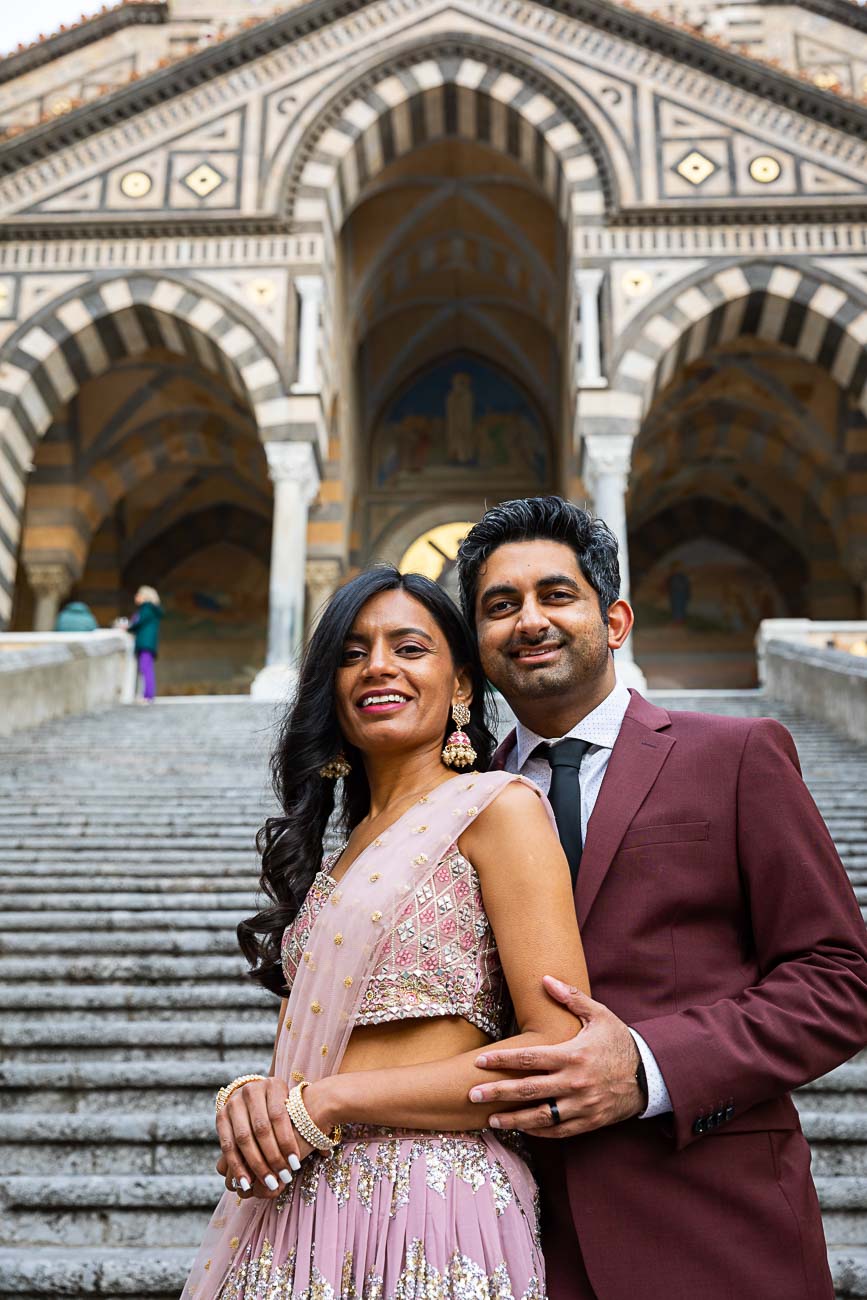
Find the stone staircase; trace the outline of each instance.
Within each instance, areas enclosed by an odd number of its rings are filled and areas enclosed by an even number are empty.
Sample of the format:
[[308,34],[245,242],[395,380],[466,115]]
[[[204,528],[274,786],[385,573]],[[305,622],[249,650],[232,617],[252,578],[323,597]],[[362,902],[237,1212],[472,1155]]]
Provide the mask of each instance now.
[[[214,1171],[213,1095],[219,1085],[239,1073],[268,1069],[279,1003],[244,981],[233,927],[252,910],[258,866],[252,836],[271,806],[267,775],[272,708],[243,699],[171,702],[45,725],[0,743],[0,1152],[4,1171],[0,1184],[0,1294],[30,1300],[58,1297],[177,1300],[195,1246],[223,1186]],[[867,1053],[797,1095],[810,1143],[840,1297],[867,1297]],[[684,696],[660,692],[655,697],[667,707],[780,716],[796,736],[807,776],[863,900],[867,902],[867,751],[748,692]]]

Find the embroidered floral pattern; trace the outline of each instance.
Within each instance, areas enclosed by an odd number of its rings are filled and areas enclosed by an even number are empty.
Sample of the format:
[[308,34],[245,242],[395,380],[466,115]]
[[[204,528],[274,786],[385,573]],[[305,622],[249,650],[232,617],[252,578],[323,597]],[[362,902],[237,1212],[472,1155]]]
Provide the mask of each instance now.
[[[484,908],[478,876],[470,862],[454,847],[420,879],[392,931],[381,962],[372,975],[362,997],[356,1024],[369,1025],[405,1019],[460,1015],[491,1037],[502,1038],[508,1031],[512,1013],[496,943]],[[341,851],[326,857],[295,920],[284,931],[281,950],[284,976],[289,987],[307,950],[312,928],[324,904],[335,891],[335,882],[328,872]],[[371,920],[378,923],[382,913],[371,913]]]

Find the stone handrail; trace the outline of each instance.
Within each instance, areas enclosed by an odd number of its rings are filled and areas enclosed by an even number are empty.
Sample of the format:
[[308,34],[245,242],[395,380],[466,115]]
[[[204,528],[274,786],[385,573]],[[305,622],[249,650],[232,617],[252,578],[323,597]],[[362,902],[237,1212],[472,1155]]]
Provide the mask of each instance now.
[[132,636],[121,630],[98,630],[87,633],[0,633],[0,737],[54,718],[93,711],[132,700],[135,687],[135,665]]
[[763,684],[768,695],[785,702],[808,716],[824,720],[849,737],[862,743],[867,743],[867,658],[843,651],[785,640],[765,640],[763,647]]

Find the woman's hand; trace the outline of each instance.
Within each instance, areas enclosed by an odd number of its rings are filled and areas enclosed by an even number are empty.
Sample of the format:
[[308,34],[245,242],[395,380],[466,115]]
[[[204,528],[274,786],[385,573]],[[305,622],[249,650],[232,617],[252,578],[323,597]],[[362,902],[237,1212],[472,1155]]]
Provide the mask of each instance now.
[[[227,1188],[237,1191],[242,1197],[253,1194],[272,1199],[292,1181],[293,1173],[300,1169],[301,1159],[311,1150],[295,1132],[285,1107],[289,1086],[284,1079],[272,1077],[249,1082],[235,1090],[215,1119],[222,1155],[216,1169],[225,1176]],[[237,1189],[232,1184],[233,1178],[237,1183]],[[253,1191],[258,1183],[259,1191]]]

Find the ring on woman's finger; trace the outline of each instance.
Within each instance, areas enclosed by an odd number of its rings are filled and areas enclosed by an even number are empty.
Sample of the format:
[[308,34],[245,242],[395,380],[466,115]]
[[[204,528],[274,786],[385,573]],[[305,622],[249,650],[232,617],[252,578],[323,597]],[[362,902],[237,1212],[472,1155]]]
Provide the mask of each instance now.
[[236,1177],[232,1177],[231,1182],[231,1187],[233,1191],[238,1191],[240,1186],[238,1179]]
[[547,1101],[551,1115],[553,1125],[556,1126],[562,1122],[556,1100],[550,1097]]

